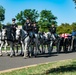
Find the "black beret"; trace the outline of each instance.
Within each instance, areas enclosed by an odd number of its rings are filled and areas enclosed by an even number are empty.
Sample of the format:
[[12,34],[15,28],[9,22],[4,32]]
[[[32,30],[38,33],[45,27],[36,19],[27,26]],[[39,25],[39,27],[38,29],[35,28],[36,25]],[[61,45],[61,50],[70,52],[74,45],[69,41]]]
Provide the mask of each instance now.
[[13,18],[12,17],[12,21],[15,21],[17,19]]

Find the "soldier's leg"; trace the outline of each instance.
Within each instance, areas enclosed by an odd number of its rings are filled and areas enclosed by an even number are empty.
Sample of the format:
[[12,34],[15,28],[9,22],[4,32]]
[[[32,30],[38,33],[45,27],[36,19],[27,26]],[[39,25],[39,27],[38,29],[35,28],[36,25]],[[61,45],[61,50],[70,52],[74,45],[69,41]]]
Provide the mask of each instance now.
[[73,50],[73,46],[74,46],[73,42],[74,40],[74,36],[72,36],[71,46],[71,50]]
[[0,56],[2,56],[2,49],[4,42],[1,42],[0,49]]
[[37,38],[37,34],[34,34],[36,38]]
[[16,38],[16,31],[14,31],[13,35],[14,37],[14,41]]
[[7,55],[8,55],[7,49],[6,49],[8,44],[6,40],[5,41],[5,45],[4,50],[5,50]]
[[27,46],[28,48],[28,43],[26,43],[24,47],[24,57],[22,57],[26,59],[28,56],[28,51]]
[[10,57],[14,56],[13,55],[13,43],[10,42]]
[[55,40],[56,39],[54,34],[52,34],[53,39]]
[[39,49],[38,38],[38,34],[36,32],[35,34],[36,42],[35,40],[36,46],[36,53],[41,53],[41,50]]
[[32,39],[32,34],[34,33],[30,32],[29,31],[29,35]]

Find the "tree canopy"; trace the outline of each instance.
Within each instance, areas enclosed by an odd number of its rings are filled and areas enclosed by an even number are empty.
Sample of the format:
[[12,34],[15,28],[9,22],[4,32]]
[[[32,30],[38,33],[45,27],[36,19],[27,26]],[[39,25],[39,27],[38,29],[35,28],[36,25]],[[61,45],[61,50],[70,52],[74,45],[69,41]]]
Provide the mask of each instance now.
[[23,11],[19,11],[21,12],[17,14],[16,17],[16,18],[20,24],[24,24],[24,23],[26,19],[27,18],[28,18],[33,22],[37,20],[39,16],[38,11],[37,11],[34,9],[26,9]]
[[[57,20],[56,22],[57,17],[50,11],[52,10],[42,10],[39,14],[38,11],[35,9],[26,9],[23,11],[21,11],[15,16],[17,20],[17,22],[19,25],[23,25],[27,17],[28,18],[32,21],[30,22],[32,22],[36,21],[39,27],[39,30],[42,32],[47,32],[50,26],[53,24],[57,26],[57,33],[59,34],[66,33],[70,33],[73,31],[71,30],[76,30],[76,23],[75,22],[71,24],[67,23],[62,23],[61,25],[57,25]],[[5,17],[5,10],[1,5],[0,7],[0,21],[4,21]],[[73,0],[75,4],[76,4],[76,0]],[[2,26],[0,22],[0,24],[0,29]],[[10,23],[7,23],[7,25],[10,25]]]
[[16,19],[18,20],[18,24],[19,24],[23,25],[27,17],[28,18],[32,21],[31,22],[37,21],[37,25],[39,26],[39,30],[42,32],[47,32],[50,26],[53,24],[57,26],[57,33],[59,34],[66,33],[70,33],[73,31],[71,30],[76,30],[76,23],[68,24],[70,23],[62,23],[61,25],[57,25],[56,19],[58,18],[55,16],[54,15],[50,10],[43,10],[39,13],[37,13],[39,12],[34,9],[26,9],[23,11],[19,11],[21,12],[16,15]]
[[75,22],[71,24],[65,23],[63,23],[57,27],[57,32],[58,34],[67,33],[72,33],[73,30],[76,30],[76,23]]
[[73,0],[73,1],[75,4],[75,10],[76,8],[76,0]]
[[2,26],[1,22],[5,20],[5,11],[4,7],[0,5],[0,31],[2,27]]
[[0,5],[0,21],[4,21],[5,17],[5,8],[4,10],[3,6]]
[[39,28],[40,26],[40,31],[47,31],[48,29],[49,26],[50,28],[51,24],[56,24],[57,22],[56,21],[57,17],[54,16],[50,10],[43,10],[39,13],[37,13],[39,12],[34,9],[26,9],[23,11],[19,11],[21,12],[16,15],[16,19],[18,20],[18,24],[19,24],[23,25],[27,17],[28,18],[32,21],[31,22],[37,21],[35,22],[38,22]]
[[57,17],[54,16],[50,10],[42,10],[40,13],[40,18],[38,22],[39,26],[40,24],[40,30],[42,31],[46,31],[44,32],[48,31],[48,29],[51,25],[52,24],[56,24],[57,22],[56,21]]

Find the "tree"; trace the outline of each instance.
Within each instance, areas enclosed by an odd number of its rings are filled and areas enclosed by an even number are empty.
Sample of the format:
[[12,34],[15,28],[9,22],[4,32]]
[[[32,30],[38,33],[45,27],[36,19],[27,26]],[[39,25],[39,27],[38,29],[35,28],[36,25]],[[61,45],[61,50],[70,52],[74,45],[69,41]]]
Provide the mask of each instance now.
[[9,22],[5,25],[10,26],[12,24]]
[[27,17],[28,18],[33,22],[33,21],[37,21],[37,19],[39,16],[38,11],[34,10],[36,9],[31,10],[33,9],[26,9],[23,11],[19,11],[21,12],[16,15],[16,19],[17,19],[19,24],[24,24],[24,23]]
[[76,0],[73,0],[75,4],[76,4]]
[[47,10],[42,10],[40,13],[40,21],[39,19],[38,23],[40,27],[40,31],[48,31],[48,29],[51,25],[52,24],[56,24],[57,22],[56,21],[57,17],[54,16],[51,11]]
[[5,8],[4,10],[3,6],[0,5],[0,31],[2,27],[2,26],[1,22],[4,21],[5,17]]
[[2,24],[0,22],[0,31],[2,28]]
[[[76,5],[76,0],[73,0],[73,1],[75,4]],[[76,6],[75,7],[76,10]]]
[[58,34],[67,33],[71,33],[72,31],[72,25],[71,25],[67,23],[62,23],[61,25],[57,27],[57,32]]
[[4,21],[5,17],[5,10],[2,5],[1,7],[0,5],[0,21]]
[[73,27],[71,27],[73,31],[74,29],[76,32],[76,23],[74,21],[71,26]]
[[23,11],[19,11],[21,12],[17,14],[16,18],[18,21],[18,23],[23,24],[25,20],[24,19]]

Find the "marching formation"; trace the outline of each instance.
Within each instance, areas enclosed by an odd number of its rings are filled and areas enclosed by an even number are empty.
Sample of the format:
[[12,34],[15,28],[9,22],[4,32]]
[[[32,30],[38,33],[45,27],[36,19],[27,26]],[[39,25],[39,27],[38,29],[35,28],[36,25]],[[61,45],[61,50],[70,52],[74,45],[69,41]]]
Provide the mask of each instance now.
[[[39,28],[36,23],[36,22],[31,23],[30,19],[26,19],[25,23],[24,24],[21,29],[19,29],[17,24],[15,23],[16,19],[14,17],[12,20],[12,24],[8,26],[3,26],[2,30],[0,32],[0,56],[2,56],[3,55],[2,48],[4,46],[5,51],[7,55],[10,55],[10,57],[18,55],[19,52],[20,54],[21,55],[25,58],[29,57],[34,56],[36,57],[38,54],[42,54],[46,52],[46,48],[47,46],[48,53],[50,56],[53,50],[53,48],[57,47],[56,48],[57,53],[60,53],[63,47],[63,51],[66,52],[71,51],[75,51],[76,49],[76,31],[73,31],[72,34],[68,34],[64,33],[61,35],[57,35],[56,31],[56,27],[53,25],[49,28],[49,32],[39,32]],[[8,51],[6,47],[8,46],[9,44],[10,50],[10,54],[8,54]],[[16,51],[15,52],[14,47],[16,47]],[[20,44],[20,49],[19,47]]]

